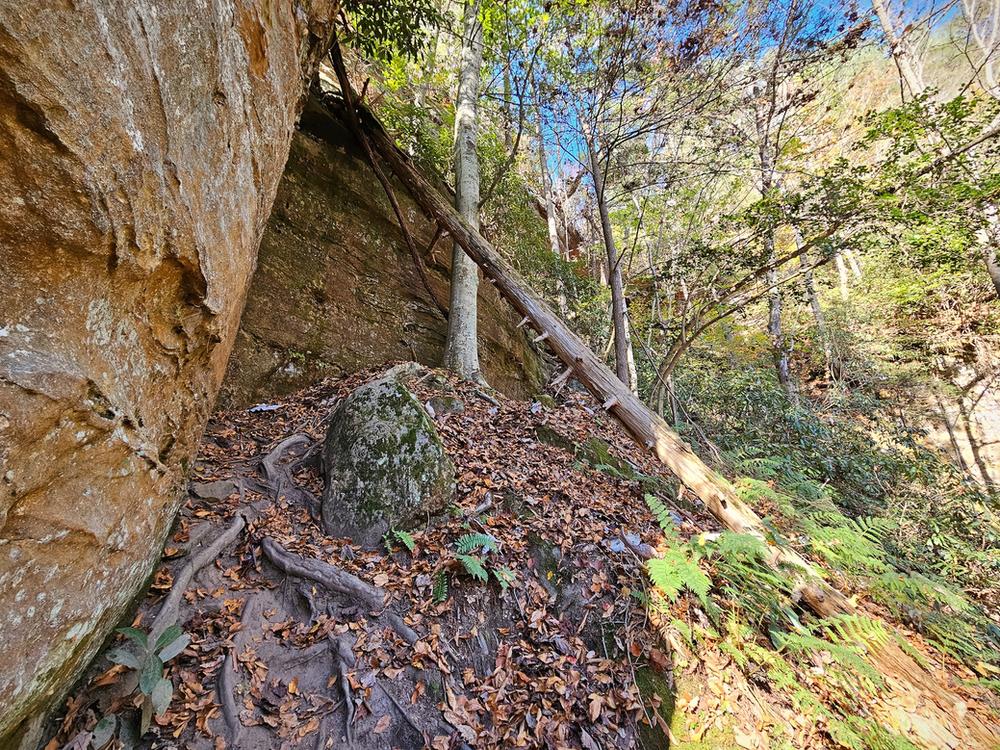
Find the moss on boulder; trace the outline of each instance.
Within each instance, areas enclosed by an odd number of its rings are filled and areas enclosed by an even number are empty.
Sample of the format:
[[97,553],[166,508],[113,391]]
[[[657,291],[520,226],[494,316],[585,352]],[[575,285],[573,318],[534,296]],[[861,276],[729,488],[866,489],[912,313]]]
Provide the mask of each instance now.
[[324,446],[326,482],[322,503],[322,519],[327,533],[334,536],[346,536],[365,546],[375,546],[389,528],[406,528],[427,515],[441,511],[453,498],[455,491],[455,469],[427,412],[411,391],[391,375],[360,387],[343,401],[332,416]]

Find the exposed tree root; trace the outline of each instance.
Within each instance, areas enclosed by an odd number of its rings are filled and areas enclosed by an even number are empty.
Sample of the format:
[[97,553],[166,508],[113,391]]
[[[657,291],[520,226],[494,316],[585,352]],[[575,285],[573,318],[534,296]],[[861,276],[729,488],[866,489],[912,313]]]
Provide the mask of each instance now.
[[220,533],[216,539],[192,558],[175,578],[171,589],[152,624],[150,639],[153,643],[166,630],[177,622],[181,599],[195,575],[203,568],[214,560],[237,539],[245,526],[246,520],[238,512],[232,523]]
[[240,736],[242,725],[239,719],[238,711],[234,696],[234,660],[232,655],[234,646],[227,649],[225,658],[218,677],[217,686],[217,691],[222,710],[223,717],[228,731],[232,746],[239,747]]
[[390,691],[380,683],[376,683],[385,696],[390,700],[398,712],[408,725],[426,739],[424,732]]
[[[296,485],[292,477],[292,473],[296,467],[312,458],[311,454],[315,448],[311,437],[304,433],[295,433],[282,441],[264,457],[261,463],[275,501],[284,496],[291,504],[300,504],[308,510],[314,519],[319,518],[319,502],[313,494]],[[304,455],[291,466],[281,464],[283,456],[294,447],[305,443],[310,446]]]
[[353,726],[355,715],[355,707],[348,673],[355,665],[356,661],[352,650],[345,638],[341,637],[331,638],[331,642],[334,661],[338,676],[338,683],[343,695],[345,706],[345,735],[348,746],[353,745]]
[[[274,565],[284,573],[312,580],[333,592],[352,597],[360,602],[371,611],[383,612],[385,606],[385,591],[371,585],[335,566],[315,558],[306,558],[287,551],[279,544],[271,538],[264,538],[261,543],[261,548]],[[420,637],[397,615],[391,612],[384,612],[387,620],[397,635],[412,646]]]

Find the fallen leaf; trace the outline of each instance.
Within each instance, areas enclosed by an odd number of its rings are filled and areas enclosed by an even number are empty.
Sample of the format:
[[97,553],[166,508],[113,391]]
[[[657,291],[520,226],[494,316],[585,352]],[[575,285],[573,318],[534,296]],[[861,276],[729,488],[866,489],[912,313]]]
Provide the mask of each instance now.
[[391,717],[387,714],[381,717],[376,724],[373,731],[377,734],[380,734],[386,731],[389,727],[391,723]]

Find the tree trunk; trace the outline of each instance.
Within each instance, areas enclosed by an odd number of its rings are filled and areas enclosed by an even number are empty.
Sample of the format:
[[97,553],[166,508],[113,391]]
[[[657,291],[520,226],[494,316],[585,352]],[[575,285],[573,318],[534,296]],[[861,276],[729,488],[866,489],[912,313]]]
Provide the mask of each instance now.
[[[638,442],[654,453],[705,505],[708,510],[729,530],[767,537],[762,521],[739,497],[728,481],[704,464],[661,417],[651,411],[527,286],[511,266],[425,179],[381,128],[373,127],[369,133],[375,148],[397,177],[429,215],[439,222],[481,268],[485,275],[520,314],[528,318],[561,360]],[[781,571],[786,564],[802,570],[801,576],[796,575],[796,593],[820,616],[854,612],[854,607],[845,597],[810,573],[811,565],[789,548],[770,545],[768,549],[771,564]],[[370,115],[364,119],[370,124],[377,121]]]
[[335,9],[327,0],[259,5],[247,0],[204,0],[194,22],[190,3],[179,0],[39,2],[0,4],[0,293],[0,530],[0,737],[31,738],[35,723],[69,686],[125,612],[158,559],[186,484],[187,471],[225,370],[260,241],[287,155],[303,92],[327,47]]
[[[825,373],[828,379],[833,377],[835,369],[840,369],[834,367],[832,346],[822,307],[816,289],[814,276],[808,251],[803,251],[799,257],[799,263],[803,273],[803,284],[816,327],[818,337],[824,353]],[[801,248],[803,243],[801,234],[797,228],[793,228],[797,247]]]
[[[477,151],[478,105],[483,46],[483,29],[478,17],[479,1],[472,0],[465,5],[463,25],[464,26],[456,110],[454,161],[456,188],[456,208],[466,221],[478,231],[479,225],[480,175]],[[478,267],[456,244],[453,248],[449,319],[444,359],[444,365],[466,380],[482,380],[479,362],[477,332],[477,300],[479,277]]]
[[835,264],[838,272],[839,282],[839,290],[842,301],[847,302],[849,298],[849,294],[848,273],[846,265],[841,252],[838,250],[834,252]]
[[615,364],[618,377],[631,391],[635,392],[635,384],[630,372],[629,362],[632,358],[620,261],[615,243],[606,199],[604,177],[597,154],[593,134],[588,130],[585,135],[586,144],[588,149],[591,175],[595,186],[595,194],[606,253],[612,301],[612,320],[615,339]]
[[[768,333],[772,347],[772,355],[779,383],[792,403],[797,402],[797,392],[790,373],[790,360],[787,342],[783,333],[782,320],[782,298],[780,289],[777,269],[773,267],[767,271],[766,277],[769,288],[768,295]],[[775,251],[773,231],[769,231],[765,241],[769,248],[769,264],[775,264],[778,258]]]
[[885,0],[872,0],[872,4],[877,16],[894,61],[899,71],[901,80],[911,97],[916,97],[923,93],[925,87],[919,64],[915,57],[907,39],[898,34],[890,16],[888,7]]
[[[538,157],[546,219],[550,248],[554,256],[561,259],[564,257],[560,240],[554,203],[552,181],[548,168],[546,151],[544,142],[543,121],[536,87],[535,92],[535,103],[536,113],[539,125],[538,140]],[[568,310],[564,283],[561,274],[556,279],[557,291],[557,302],[560,315],[566,317]]]

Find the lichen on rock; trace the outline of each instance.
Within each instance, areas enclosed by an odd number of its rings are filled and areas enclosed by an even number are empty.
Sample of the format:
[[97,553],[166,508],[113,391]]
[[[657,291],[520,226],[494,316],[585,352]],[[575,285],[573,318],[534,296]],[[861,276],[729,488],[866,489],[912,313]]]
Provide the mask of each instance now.
[[332,416],[324,446],[326,482],[322,503],[322,520],[327,533],[333,536],[346,536],[365,546],[374,546],[390,528],[405,529],[426,516],[442,511],[455,494],[455,469],[427,411],[403,382],[403,373],[413,370],[396,368],[383,378],[360,387],[343,401]]

